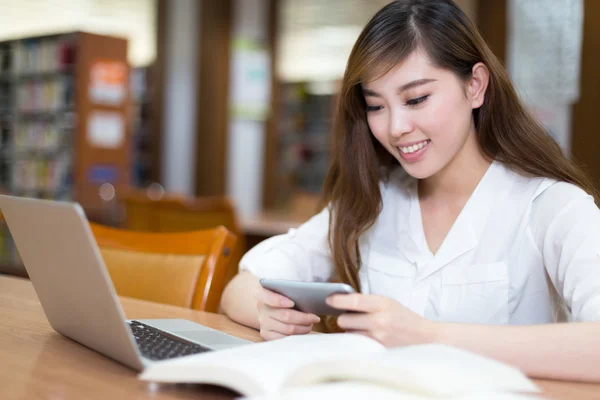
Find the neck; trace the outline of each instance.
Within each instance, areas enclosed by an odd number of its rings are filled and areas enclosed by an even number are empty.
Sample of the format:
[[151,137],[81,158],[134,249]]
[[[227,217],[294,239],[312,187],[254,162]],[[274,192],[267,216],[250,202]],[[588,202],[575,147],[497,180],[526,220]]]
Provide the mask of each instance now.
[[459,152],[444,168],[434,175],[428,178],[419,181],[419,194],[421,198],[445,199],[452,198],[460,198],[469,197],[473,192],[491,164],[491,161],[484,156],[478,145],[474,133],[469,137],[463,147]]

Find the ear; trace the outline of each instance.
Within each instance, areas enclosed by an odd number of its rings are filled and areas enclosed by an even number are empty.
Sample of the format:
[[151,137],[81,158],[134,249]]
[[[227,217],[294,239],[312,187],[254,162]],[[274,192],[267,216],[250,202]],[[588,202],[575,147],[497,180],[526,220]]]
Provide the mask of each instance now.
[[472,75],[468,87],[473,110],[474,109],[481,107],[484,101],[487,88],[489,81],[489,72],[486,66],[481,61],[473,66],[472,71]]

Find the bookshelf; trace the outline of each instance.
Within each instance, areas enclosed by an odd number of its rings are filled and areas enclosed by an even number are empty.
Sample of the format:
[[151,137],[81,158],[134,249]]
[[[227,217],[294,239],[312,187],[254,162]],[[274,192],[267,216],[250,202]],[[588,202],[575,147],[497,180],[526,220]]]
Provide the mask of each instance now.
[[298,208],[298,199],[313,198],[315,210],[310,209],[313,214],[316,209],[316,200],[320,197],[331,160],[332,138],[331,134],[335,101],[335,92],[336,82],[330,82],[331,89],[324,93],[319,92],[308,82],[286,82],[278,85],[280,102],[277,127],[276,178],[277,193],[274,204],[276,210],[304,214]]
[[144,188],[153,183],[152,176],[152,163],[151,120],[151,98],[153,89],[151,79],[152,74],[150,67],[139,67],[132,70],[130,82],[132,102],[132,115],[133,137],[132,156],[133,160],[132,165],[132,185]]
[[[39,198],[77,201],[82,205],[89,219],[101,222],[110,220],[114,204],[99,189],[111,184],[115,191],[129,183],[131,174],[131,151],[130,100],[128,80],[127,43],[125,39],[80,32],[24,38],[0,42],[0,193]],[[0,266],[15,268],[20,261],[6,225],[3,221],[0,230]]]

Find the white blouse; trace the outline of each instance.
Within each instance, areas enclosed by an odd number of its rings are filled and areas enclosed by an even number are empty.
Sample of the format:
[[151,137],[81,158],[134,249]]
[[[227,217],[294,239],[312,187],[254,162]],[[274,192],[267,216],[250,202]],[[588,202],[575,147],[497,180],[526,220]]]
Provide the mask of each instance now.
[[[359,273],[362,292],[386,296],[394,299],[418,314],[432,320],[494,324],[536,324],[568,319],[579,321],[600,320],[600,212],[592,197],[574,185],[549,179],[525,177],[494,161],[467,202],[436,254],[430,253],[424,234],[415,180],[400,169],[381,185],[383,208],[374,225],[360,239],[362,263]],[[248,270],[256,276],[309,281],[328,281],[334,272],[331,255],[327,240],[329,214],[326,208],[297,229],[265,240],[250,250],[240,262],[240,270]]]

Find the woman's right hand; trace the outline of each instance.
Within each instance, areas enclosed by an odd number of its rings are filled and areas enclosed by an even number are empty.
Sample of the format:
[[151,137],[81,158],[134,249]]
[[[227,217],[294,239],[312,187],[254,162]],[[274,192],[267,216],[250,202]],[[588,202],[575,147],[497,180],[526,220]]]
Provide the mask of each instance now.
[[258,319],[261,337],[266,340],[272,340],[281,338],[292,335],[307,334],[312,330],[312,326],[320,321],[319,317],[311,313],[306,313],[292,309],[294,305],[293,301],[286,297],[266,289],[262,288],[256,295],[258,311]]

